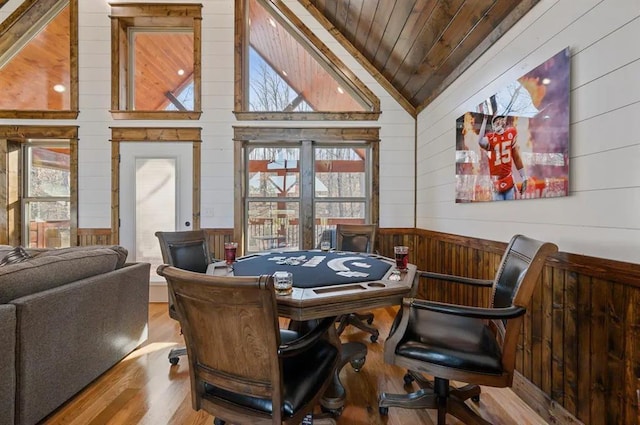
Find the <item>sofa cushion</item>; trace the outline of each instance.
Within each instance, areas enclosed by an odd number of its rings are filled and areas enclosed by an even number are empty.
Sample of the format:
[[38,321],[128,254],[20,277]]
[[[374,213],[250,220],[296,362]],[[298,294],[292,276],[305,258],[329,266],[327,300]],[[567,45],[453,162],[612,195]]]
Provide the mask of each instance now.
[[13,264],[21,262],[31,258],[31,257],[25,250],[22,246],[17,246],[4,256],[0,261],[0,266],[4,266],[9,264]]
[[119,259],[118,254],[113,249],[105,248],[97,248],[90,250],[75,250],[57,255],[40,255],[22,262],[0,267],[0,303],[5,303],[20,297],[59,286],[81,279],[109,272],[115,269]]
[[128,254],[127,249],[119,245],[90,245],[86,246],[77,246],[53,249],[28,249],[27,252],[34,257],[45,256],[58,255],[70,252],[81,251],[85,251],[99,249],[112,249],[118,256],[118,260],[116,268],[120,268],[124,266],[126,262]]

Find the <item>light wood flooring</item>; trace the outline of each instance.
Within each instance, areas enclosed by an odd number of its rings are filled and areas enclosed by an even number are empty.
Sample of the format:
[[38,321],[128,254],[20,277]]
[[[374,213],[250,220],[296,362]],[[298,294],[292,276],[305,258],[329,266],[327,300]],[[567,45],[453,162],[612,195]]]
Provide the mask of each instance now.
[[[149,339],[145,344],[100,377],[72,399],[43,421],[41,425],[133,425],[137,424],[160,425],[191,425],[212,424],[213,418],[204,412],[192,411],[187,364],[182,358],[177,366],[170,366],[167,355],[171,347],[183,344],[179,331],[179,325],[168,316],[166,303],[150,304]],[[350,326],[342,335],[342,340],[359,340],[368,343],[369,350],[365,365],[361,372],[355,372],[348,364],[341,372],[341,379],[347,391],[347,399],[343,413],[336,421],[338,425],[365,425],[380,424],[395,425],[434,424],[437,419],[432,411],[391,408],[387,417],[380,417],[377,406],[378,392],[385,391],[395,393],[407,392],[403,385],[404,370],[399,367],[383,364],[382,353],[385,338],[397,308],[376,309],[374,323],[380,331],[380,340],[376,343],[369,343],[368,335]],[[509,389],[483,388],[479,405],[467,402],[486,419],[496,425],[547,424]],[[458,425],[462,423],[447,415],[447,425]]]

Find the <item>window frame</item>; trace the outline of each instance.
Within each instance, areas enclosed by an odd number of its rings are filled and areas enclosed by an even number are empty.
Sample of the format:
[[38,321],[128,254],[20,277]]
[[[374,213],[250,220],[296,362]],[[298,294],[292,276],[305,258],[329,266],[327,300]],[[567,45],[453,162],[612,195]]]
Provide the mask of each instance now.
[[[377,225],[379,220],[379,127],[320,128],[234,127],[234,163],[236,168],[234,174],[235,188],[234,216],[241,219],[234,222],[234,239],[238,241],[244,252],[246,248],[246,230],[248,223],[248,202],[257,199],[248,197],[247,146],[274,147],[281,146],[285,147],[300,146],[300,184],[302,184],[304,168],[315,167],[314,152],[315,147],[343,147],[366,146],[369,150],[367,169],[368,179],[365,201],[365,221]],[[282,202],[300,201],[300,249],[312,249],[315,245],[314,231],[316,199],[322,202],[337,202],[344,199],[348,201],[349,198],[316,198],[313,181],[306,192],[301,186],[299,198],[281,198]],[[309,145],[307,150],[302,150],[305,144]],[[314,176],[316,172],[311,172],[309,179]]]
[[289,33],[302,46],[314,56],[334,78],[371,105],[371,111],[314,112],[249,111],[248,103],[249,93],[249,11],[248,0],[235,0],[235,51],[234,66],[235,70],[234,99],[234,114],[238,120],[335,120],[377,120],[380,115],[380,102],[377,96],[308,28],[304,24],[297,16],[280,1],[262,0],[257,0]]
[[[4,204],[0,211],[0,244],[18,245],[22,243],[21,214],[21,202],[16,202],[23,196],[22,173],[22,160],[17,165],[9,161],[8,154],[12,149],[21,148],[22,144],[32,139],[43,140],[68,140],[70,147],[70,198],[70,246],[78,246],[78,126],[10,126],[0,125],[0,169],[7,170],[7,184],[0,185],[0,199],[4,200]],[[20,211],[16,214],[14,204],[20,205]],[[20,166],[19,170],[12,169]]]
[[69,11],[69,61],[69,85],[69,110],[0,110],[0,118],[39,119],[77,119],[79,112],[78,47],[78,0],[26,0],[8,17],[0,25],[0,50],[5,51],[9,50],[24,31],[33,27],[42,17],[42,13],[58,8],[63,9],[68,3]]
[[[22,175],[22,196],[20,197],[22,222],[21,229],[21,235],[22,245],[29,246],[30,242],[29,236],[30,230],[27,225],[26,219],[28,218],[28,205],[32,203],[41,202],[56,202],[65,201],[69,203],[69,220],[71,229],[71,184],[72,180],[71,171],[71,141],[58,139],[30,139],[21,144],[22,154],[22,166],[24,171]],[[70,187],[68,196],[35,196],[31,194],[29,189],[31,183],[32,157],[27,150],[34,147],[54,148],[57,147],[68,147],[70,158],[69,179]],[[73,245],[70,239],[70,246]]]
[[[111,107],[110,111],[113,119],[119,120],[126,119],[149,120],[198,120],[202,114],[201,93],[201,40],[202,4],[137,3],[109,3],[111,10],[111,61],[112,65],[111,74]],[[130,82],[132,70],[129,37],[130,29],[135,28],[154,30],[162,29],[166,30],[192,28],[194,45],[193,57],[194,63],[193,75],[194,93],[194,105],[192,111],[138,111],[132,109],[133,91]]]

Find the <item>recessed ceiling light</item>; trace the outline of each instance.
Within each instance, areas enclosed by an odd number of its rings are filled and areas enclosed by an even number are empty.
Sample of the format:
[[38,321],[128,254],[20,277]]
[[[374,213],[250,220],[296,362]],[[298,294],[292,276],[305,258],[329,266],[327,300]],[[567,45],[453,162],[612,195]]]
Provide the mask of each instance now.
[[184,75],[185,72],[184,69],[180,69],[177,72],[180,76]]
[[344,90],[340,87],[338,85],[337,89],[338,93],[343,94],[344,94]]
[[549,78],[545,78],[542,80],[542,84],[547,85],[549,85],[551,81]]
[[53,90],[59,93],[62,93],[66,91],[66,87],[64,85],[60,84],[57,84],[53,86]]
[[284,76],[287,76],[288,75],[286,71],[284,70],[281,71]]
[[275,28],[276,27],[276,23],[273,18],[269,18],[268,21],[271,26]]

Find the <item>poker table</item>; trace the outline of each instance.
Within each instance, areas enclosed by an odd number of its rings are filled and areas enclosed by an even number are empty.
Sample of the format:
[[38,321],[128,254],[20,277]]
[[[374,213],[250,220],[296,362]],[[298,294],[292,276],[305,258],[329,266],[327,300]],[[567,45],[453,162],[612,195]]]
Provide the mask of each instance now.
[[[293,325],[299,331],[313,327],[318,319],[352,313],[356,311],[401,304],[403,298],[411,293],[417,266],[409,264],[407,269],[402,271],[397,270],[393,259],[373,254],[335,251],[306,250],[308,251],[274,251],[257,253],[238,258],[231,267],[222,262],[212,263],[207,270],[207,274],[220,275],[257,276],[282,271],[292,272],[293,278],[293,292],[288,295],[280,295],[276,297],[279,315],[290,318]],[[339,373],[346,363],[350,363],[355,370],[359,371],[364,365],[368,347],[358,340],[341,343],[341,361],[334,373],[333,382],[320,400],[323,409],[339,415],[343,408],[346,397],[346,392],[340,380]],[[340,340],[333,326],[329,328],[328,337],[336,341]]]
[[304,321],[352,313],[356,311],[401,304],[402,298],[410,293],[417,268],[411,263],[405,271],[396,270],[394,259],[372,254],[336,251],[305,250],[307,251],[273,251],[253,254],[238,258],[231,268],[223,262],[215,263],[209,266],[207,274],[222,275],[254,276],[273,273],[277,271],[287,271],[293,274],[293,292],[289,295],[277,297],[279,314],[297,321]]

